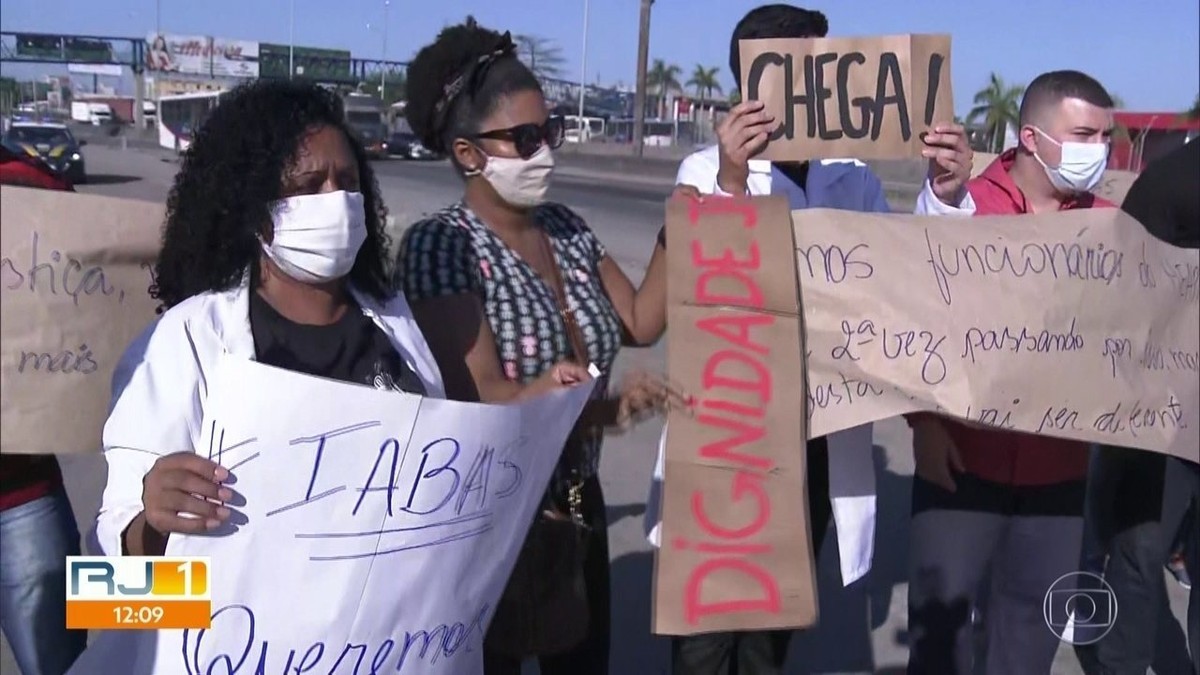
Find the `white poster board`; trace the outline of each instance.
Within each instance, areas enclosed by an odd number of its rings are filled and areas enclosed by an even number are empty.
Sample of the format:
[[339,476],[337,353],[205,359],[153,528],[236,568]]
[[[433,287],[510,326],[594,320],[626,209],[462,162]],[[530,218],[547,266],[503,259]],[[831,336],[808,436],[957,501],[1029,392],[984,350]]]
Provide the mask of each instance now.
[[393,673],[431,675],[473,675],[482,672],[482,642],[496,604],[569,431],[591,393],[591,383],[511,406],[493,406],[429,399],[317,379],[230,357],[220,366],[208,399],[202,447],[231,472],[236,505],[231,524],[214,536],[172,536],[165,553],[170,556],[210,556],[213,621],[210,630],[113,631],[101,635],[70,671],[72,675],[119,673],[163,675],[257,673]]

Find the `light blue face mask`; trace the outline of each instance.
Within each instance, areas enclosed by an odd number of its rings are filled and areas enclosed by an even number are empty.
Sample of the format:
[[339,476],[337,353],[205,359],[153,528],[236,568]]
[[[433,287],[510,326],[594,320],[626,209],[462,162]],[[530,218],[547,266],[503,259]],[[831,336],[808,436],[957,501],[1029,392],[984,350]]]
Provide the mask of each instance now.
[[1040,163],[1052,185],[1061,192],[1073,194],[1089,192],[1099,184],[1105,172],[1109,153],[1109,144],[1105,142],[1096,143],[1062,142],[1056,140],[1037,127],[1033,127],[1038,134],[1061,148],[1061,160],[1058,167],[1049,167],[1038,154],[1034,153],[1035,159]]

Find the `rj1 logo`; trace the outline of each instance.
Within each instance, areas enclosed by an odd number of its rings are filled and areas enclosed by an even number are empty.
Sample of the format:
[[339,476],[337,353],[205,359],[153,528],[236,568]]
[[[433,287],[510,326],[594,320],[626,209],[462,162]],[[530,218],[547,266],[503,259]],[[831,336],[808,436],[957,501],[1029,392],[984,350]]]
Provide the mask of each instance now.
[[67,557],[67,598],[79,600],[92,599],[143,598],[209,599],[210,595],[208,572],[208,558],[112,557]]

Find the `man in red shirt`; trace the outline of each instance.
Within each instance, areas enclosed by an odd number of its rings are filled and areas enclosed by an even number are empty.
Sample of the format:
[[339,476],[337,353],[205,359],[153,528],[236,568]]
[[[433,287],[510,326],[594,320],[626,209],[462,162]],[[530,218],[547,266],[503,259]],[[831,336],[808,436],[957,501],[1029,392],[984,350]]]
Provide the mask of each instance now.
[[[55,457],[40,455],[0,455],[0,627],[12,648],[19,671],[27,675],[63,675],[86,646],[86,631],[67,631],[65,625],[65,556],[80,554],[79,533],[70,503],[64,490],[60,468]],[[70,191],[72,186],[54,173],[40,160],[0,146],[0,184]]]
[[[984,620],[988,645],[984,674],[1049,674],[1060,641],[1042,616],[1046,594],[1060,577],[1079,570],[1088,446],[1081,442],[969,426],[937,415],[910,415],[916,466],[913,488],[909,601],[910,656],[908,674],[969,675],[974,669],[972,617],[978,604],[977,591],[990,571]],[[1099,82],[1078,71],[1057,71],[1041,75],[1028,85],[1020,108],[1018,146],[1005,152],[967,186],[978,215],[1048,213],[1060,210],[1114,206],[1090,194],[1105,172],[1114,101]]]

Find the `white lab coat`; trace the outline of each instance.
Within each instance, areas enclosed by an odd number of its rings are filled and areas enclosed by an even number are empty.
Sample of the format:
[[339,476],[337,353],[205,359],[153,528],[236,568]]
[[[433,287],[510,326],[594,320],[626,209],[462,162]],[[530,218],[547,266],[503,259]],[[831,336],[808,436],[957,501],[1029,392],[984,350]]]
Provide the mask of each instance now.
[[[94,546],[104,555],[122,555],[122,533],[142,510],[142,479],[160,456],[184,451],[201,452],[200,441],[208,393],[208,378],[222,353],[251,360],[256,357],[249,319],[249,288],[246,282],[231,291],[194,296],[166,312],[131,344],[121,359],[114,374],[112,407],[103,432],[104,455],[108,465],[108,479],[97,518]],[[387,336],[406,364],[421,379],[430,397],[445,397],[440,371],[403,295],[397,295],[384,304],[351,289],[352,295],[361,308]]]
[[[875,468],[873,458],[873,433],[871,423],[829,435],[829,488],[840,556],[840,569],[844,585],[849,585],[869,572],[872,563],[876,510]],[[705,194],[727,194],[717,184],[720,154],[716,145],[691,154],[682,162],[676,180],[676,185],[692,185]],[[848,174],[868,171],[863,163],[852,159],[811,162],[806,189],[810,202],[821,204],[824,190]],[[661,500],[665,446],[667,430],[664,425],[646,511],[646,528],[648,541],[657,548],[660,540]],[[969,193],[957,208],[944,205],[934,194],[927,179],[918,197],[915,212],[919,215],[972,215],[975,207]],[[768,160],[750,160],[747,186],[749,195],[770,195],[778,172]],[[873,181],[882,200],[882,188],[873,176],[863,176],[864,181]]]

